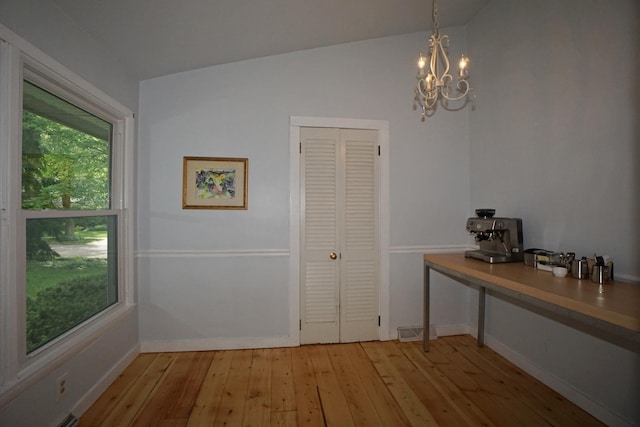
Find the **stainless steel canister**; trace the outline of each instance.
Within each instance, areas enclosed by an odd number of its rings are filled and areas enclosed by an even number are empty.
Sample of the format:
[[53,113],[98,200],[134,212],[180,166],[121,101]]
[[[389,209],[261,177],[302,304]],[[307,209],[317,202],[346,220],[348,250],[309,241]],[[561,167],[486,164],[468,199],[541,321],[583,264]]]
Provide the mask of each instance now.
[[602,265],[594,265],[592,269],[591,280],[594,282],[602,284],[609,280],[609,267]]
[[573,260],[571,263],[571,273],[574,278],[582,279],[586,279],[590,277],[590,274],[588,266],[588,262],[586,258],[581,260]]

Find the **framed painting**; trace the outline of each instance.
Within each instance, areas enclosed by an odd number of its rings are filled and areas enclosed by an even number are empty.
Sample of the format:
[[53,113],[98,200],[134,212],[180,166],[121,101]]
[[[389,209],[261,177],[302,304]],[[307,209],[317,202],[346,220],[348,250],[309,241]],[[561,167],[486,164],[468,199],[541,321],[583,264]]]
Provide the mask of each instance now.
[[248,186],[248,158],[195,157],[183,157],[183,194],[182,203],[183,209],[228,209],[247,210]]

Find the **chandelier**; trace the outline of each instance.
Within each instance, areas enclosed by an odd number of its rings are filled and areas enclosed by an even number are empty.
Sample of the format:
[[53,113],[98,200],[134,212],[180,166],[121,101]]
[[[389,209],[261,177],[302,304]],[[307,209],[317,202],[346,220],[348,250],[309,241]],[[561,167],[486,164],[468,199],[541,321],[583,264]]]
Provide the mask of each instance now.
[[[439,21],[438,0],[433,0],[432,18],[433,22],[433,31],[429,39],[428,52],[427,56],[420,54],[418,61],[417,87],[415,91],[414,104],[414,110],[419,105],[422,111],[422,120],[431,116],[435,113],[438,102],[447,110],[457,111],[465,107],[473,91],[470,87],[468,81],[468,69],[469,59],[462,55],[459,61],[459,70],[455,78],[455,88],[453,87],[454,77],[449,73],[450,65],[447,53],[450,38],[446,35],[441,35],[439,31]],[[456,102],[456,105],[450,105],[450,101]]]

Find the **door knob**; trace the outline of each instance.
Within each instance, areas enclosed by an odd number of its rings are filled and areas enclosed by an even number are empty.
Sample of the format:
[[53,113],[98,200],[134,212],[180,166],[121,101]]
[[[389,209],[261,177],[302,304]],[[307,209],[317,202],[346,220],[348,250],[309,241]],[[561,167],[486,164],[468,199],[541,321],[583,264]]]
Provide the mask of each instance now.
[[337,259],[337,254],[335,252],[331,252],[329,256],[330,258],[330,259],[334,260]]

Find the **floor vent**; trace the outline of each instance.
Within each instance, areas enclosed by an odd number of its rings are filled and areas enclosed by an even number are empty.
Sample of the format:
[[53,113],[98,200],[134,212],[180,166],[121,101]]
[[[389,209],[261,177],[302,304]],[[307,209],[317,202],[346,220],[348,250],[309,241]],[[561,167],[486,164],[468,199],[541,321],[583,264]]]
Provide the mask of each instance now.
[[79,421],[74,415],[70,413],[59,423],[57,427],[73,427],[78,425]]
[[[423,340],[423,334],[424,328],[420,326],[407,326],[403,327],[397,327],[398,335],[398,340],[402,342],[415,341],[419,341]],[[437,335],[435,329],[435,325],[430,325],[430,330],[429,339],[433,340],[437,338]]]

